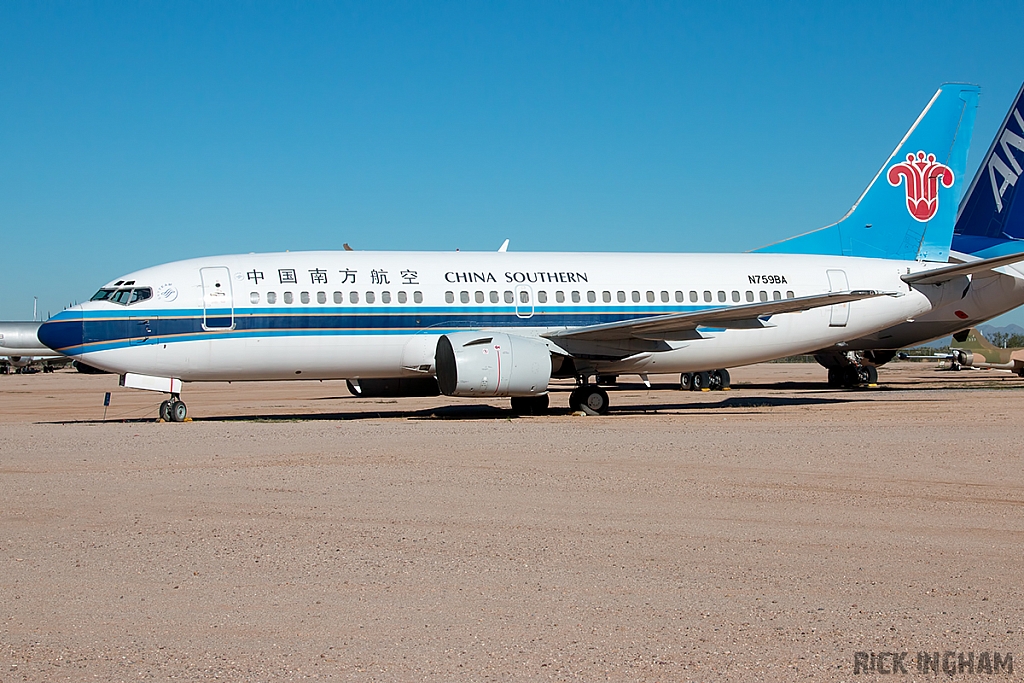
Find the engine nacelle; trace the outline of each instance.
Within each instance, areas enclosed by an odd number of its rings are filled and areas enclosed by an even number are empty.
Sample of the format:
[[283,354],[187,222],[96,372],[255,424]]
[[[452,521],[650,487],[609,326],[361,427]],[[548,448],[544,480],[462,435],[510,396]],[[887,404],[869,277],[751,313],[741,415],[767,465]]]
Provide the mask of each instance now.
[[552,370],[551,355],[546,345],[541,341],[520,336],[490,332],[460,332],[440,336],[435,353],[435,365],[438,384],[442,393],[451,396],[533,396],[546,393]]
[[954,349],[952,353],[956,362],[965,367],[972,367],[974,360],[974,355],[972,351],[965,349]]

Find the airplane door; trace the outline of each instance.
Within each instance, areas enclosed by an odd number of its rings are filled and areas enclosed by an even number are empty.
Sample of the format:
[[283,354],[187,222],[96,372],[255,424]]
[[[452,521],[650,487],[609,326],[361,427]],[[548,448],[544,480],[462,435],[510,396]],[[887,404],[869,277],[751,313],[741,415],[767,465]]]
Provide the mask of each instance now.
[[[838,292],[849,291],[848,279],[844,270],[833,270],[829,269],[827,273],[830,288],[830,292]],[[830,323],[830,327],[846,327],[849,316],[849,303],[831,305]]]
[[207,267],[200,270],[203,292],[204,315],[203,322],[203,330],[225,330],[234,328],[233,311],[233,302],[229,269],[225,267]]
[[128,332],[130,345],[139,345],[147,343],[153,335],[152,330],[151,318],[131,317],[128,320]]
[[516,315],[520,318],[527,319],[532,317],[534,313],[534,305],[532,288],[527,285],[516,285],[514,296],[515,294]]

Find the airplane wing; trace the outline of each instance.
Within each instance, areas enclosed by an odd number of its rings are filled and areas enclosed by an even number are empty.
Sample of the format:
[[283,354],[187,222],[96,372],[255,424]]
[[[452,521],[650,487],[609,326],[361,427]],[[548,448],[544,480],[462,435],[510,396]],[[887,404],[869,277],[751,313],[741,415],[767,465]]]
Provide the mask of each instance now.
[[856,290],[736,306],[717,307],[694,312],[653,316],[574,328],[546,333],[544,337],[554,340],[563,339],[597,341],[612,341],[632,339],[663,340],[677,339],[701,326],[740,329],[765,328],[766,317],[774,315],[801,311],[893,294],[871,290]]
[[1013,254],[1005,255],[937,268],[901,276],[902,280],[909,284],[938,284],[960,276],[991,270],[1018,262],[1024,261],[1024,252]]

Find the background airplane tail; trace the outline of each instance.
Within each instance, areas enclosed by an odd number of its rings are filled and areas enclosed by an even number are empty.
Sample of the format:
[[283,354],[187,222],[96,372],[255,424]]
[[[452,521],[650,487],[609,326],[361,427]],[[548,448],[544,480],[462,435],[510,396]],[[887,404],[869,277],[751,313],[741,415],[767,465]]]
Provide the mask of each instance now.
[[970,328],[954,335],[953,339],[956,343],[953,345],[957,348],[975,351],[987,351],[996,350],[996,347],[990,342],[975,328]]
[[994,139],[961,205],[955,228],[957,250],[975,253],[1008,240],[1024,240],[1024,202],[1016,204],[1016,183],[1024,173],[1024,87],[1023,85]]
[[912,260],[947,261],[975,117],[979,90],[977,86],[945,83],[937,92],[852,208],[838,223],[755,250],[759,252],[836,255]]

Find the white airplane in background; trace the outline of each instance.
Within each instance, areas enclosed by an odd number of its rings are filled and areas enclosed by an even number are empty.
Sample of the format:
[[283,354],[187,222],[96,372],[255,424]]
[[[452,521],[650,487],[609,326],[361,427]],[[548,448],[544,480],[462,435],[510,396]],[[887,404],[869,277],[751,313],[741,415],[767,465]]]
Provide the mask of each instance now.
[[23,321],[2,321],[0,325],[0,369],[8,373],[11,369],[19,370],[39,366],[45,373],[67,364],[69,360],[66,356],[51,349],[38,340],[37,335],[41,322]]
[[517,412],[542,412],[548,406],[547,387],[552,376],[578,379],[569,406],[600,414],[608,410],[608,394],[589,380],[597,375],[698,372],[698,382],[727,382],[727,375],[713,378],[705,369],[738,366],[824,348],[916,317],[959,297],[970,276],[1024,258],[1024,253],[958,265],[927,261],[933,249],[948,249],[978,96],[976,86],[947,85],[940,88],[848,216],[859,240],[874,244],[881,255],[893,244],[915,244],[911,259],[779,254],[654,254],[462,252],[300,252],[199,258],[143,269],[109,282],[88,302],[62,312],[43,324],[38,337],[52,348],[101,369],[119,373],[124,386],[170,393],[159,409],[164,419],[183,420],[188,412],[180,397],[183,382],[294,379],[345,379],[362,386],[378,381],[419,393],[425,385],[450,396],[510,397]]

